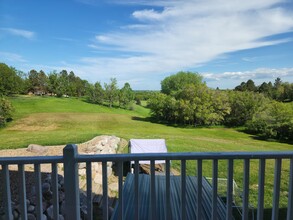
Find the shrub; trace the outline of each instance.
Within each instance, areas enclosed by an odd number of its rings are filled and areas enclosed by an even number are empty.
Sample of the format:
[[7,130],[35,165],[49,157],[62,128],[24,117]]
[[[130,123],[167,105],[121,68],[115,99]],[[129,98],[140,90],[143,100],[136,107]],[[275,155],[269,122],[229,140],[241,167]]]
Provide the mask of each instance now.
[[286,104],[274,101],[267,105],[263,111],[259,111],[255,113],[252,119],[246,124],[247,130],[251,133],[258,135],[264,138],[273,138],[281,140],[292,141],[293,139],[293,109],[291,103]]
[[4,126],[9,119],[11,119],[13,108],[11,104],[8,100],[3,97],[1,97],[0,100],[0,126]]

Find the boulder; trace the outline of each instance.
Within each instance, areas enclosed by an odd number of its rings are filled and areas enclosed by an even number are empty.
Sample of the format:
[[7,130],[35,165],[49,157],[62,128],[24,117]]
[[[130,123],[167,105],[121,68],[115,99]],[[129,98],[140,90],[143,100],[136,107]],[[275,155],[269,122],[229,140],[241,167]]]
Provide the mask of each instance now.
[[42,154],[47,153],[48,149],[48,148],[47,146],[43,146],[35,144],[31,144],[27,147],[27,151],[38,154]]

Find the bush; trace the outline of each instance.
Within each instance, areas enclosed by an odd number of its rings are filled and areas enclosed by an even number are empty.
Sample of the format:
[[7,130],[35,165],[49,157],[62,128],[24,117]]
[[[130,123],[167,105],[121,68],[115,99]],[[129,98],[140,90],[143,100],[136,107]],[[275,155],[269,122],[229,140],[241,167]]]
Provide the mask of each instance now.
[[1,98],[0,99],[0,126],[4,126],[9,119],[11,119],[12,115],[13,108],[11,104],[8,100],[3,97]]
[[257,135],[264,138],[271,138],[288,141],[293,141],[293,110],[291,102],[286,104],[274,101],[267,105],[263,111],[259,111],[255,113],[253,117],[250,121],[246,123],[247,131]]
[[244,125],[253,118],[254,114],[258,112],[261,112],[266,105],[266,104],[270,101],[261,94],[259,94],[251,92],[242,92],[232,91],[228,93],[229,102],[231,110],[230,113],[225,116],[225,119],[224,124],[230,126],[242,126]]

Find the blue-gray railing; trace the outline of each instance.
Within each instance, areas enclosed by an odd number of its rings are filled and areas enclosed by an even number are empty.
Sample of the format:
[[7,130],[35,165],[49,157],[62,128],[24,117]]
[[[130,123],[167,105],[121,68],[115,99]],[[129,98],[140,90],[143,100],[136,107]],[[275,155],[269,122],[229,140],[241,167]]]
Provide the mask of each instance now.
[[[203,161],[207,160],[212,161],[212,219],[217,219],[217,208],[219,160],[228,160],[227,179],[227,186],[226,219],[232,219],[233,197],[233,182],[234,160],[244,160],[243,177],[243,186],[242,219],[248,220],[249,210],[249,198],[250,164],[251,160],[259,160],[258,179],[258,194],[257,219],[260,220],[264,218],[265,177],[266,165],[266,161],[270,159],[275,159],[272,207],[272,219],[278,219],[279,211],[282,161],[289,160],[290,162],[287,168],[289,171],[288,179],[283,181],[288,182],[287,220],[293,220],[293,151],[281,152],[227,152],[193,153],[129,154],[95,155],[79,155],[77,152],[77,146],[69,144],[63,149],[63,156],[29,157],[0,158],[0,164],[2,169],[3,201],[7,220],[13,219],[12,213],[9,171],[9,165],[17,163],[20,181],[19,190],[21,219],[27,219],[25,176],[24,168],[25,164],[34,164],[34,169],[36,185],[36,218],[41,219],[43,214],[42,207],[41,177],[40,166],[47,163],[52,164],[53,211],[54,219],[59,219],[58,181],[57,164],[64,163],[65,213],[66,219],[80,219],[80,209],[78,169],[78,163],[86,163],[87,197],[87,219],[93,220],[92,187],[92,162],[102,162],[103,204],[103,220],[109,219],[108,206],[107,162],[115,162],[118,168],[117,172],[118,178],[118,212],[119,219],[123,219],[123,195],[122,191],[123,185],[123,163],[129,161],[135,161],[134,168],[138,170],[140,160],[149,160],[151,165],[151,182],[150,186],[151,216],[154,220],[157,218],[156,212],[155,177],[155,160],[165,160],[166,180],[166,202],[165,206],[166,210],[170,210],[170,169],[170,160],[181,161],[181,219],[186,219],[186,161],[196,161],[197,165],[197,207],[201,207],[202,201],[202,195]],[[139,173],[135,172],[134,196],[135,206],[135,219],[139,219],[139,200],[138,181]],[[197,208],[196,213],[199,220],[202,216],[201,209]],[[167,212],[166,219],[170,219],[169,212]]]

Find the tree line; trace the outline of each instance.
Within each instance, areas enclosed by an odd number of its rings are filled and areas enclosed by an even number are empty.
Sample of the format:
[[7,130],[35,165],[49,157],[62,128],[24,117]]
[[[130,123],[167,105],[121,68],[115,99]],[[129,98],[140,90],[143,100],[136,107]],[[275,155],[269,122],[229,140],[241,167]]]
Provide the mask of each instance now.
[[11,114],[13,107],[5,97],[17,94],[49,95],[59,97],[85,97],[87,101],[92,103],[106,105],[112,108],[114,104],[122,108],[130,109],[134,99],[134,93],[129,83],[125,83],[123,87],[120,89],[117,84],[117,80],[115,78],[111,78],[109,83],[106,83],[102,86],[100,82],[92,84],[75,75],[73,71],[68,72],[65,70],[58,72],[54,71],[48,74],[41,70],[37,71],[33,69],[26,74],[13,68],[8,66],[4,63],[0,63],[0,126],[5,124],[8,119],[11,118]]
[[[252,91],[247,89],[243,90],[226,90],[212,89],[208,88],[201,75],[197,73],[187,72],[180,72],[164,79],[161,83],[161,93],[156,93],[149,99],[148,106],[151,110],[151,115],[155,120],[167,123],[196,126],[224,125],[227,126],[244,126],[248,132],[258,135],[263,138],[274,138],[289,141],[293,141],[293,103],[284,103],[274,100],[265,94]],[[281,80],[277,79],[278,83]]]
[[277,77],[274,83],[270,82],[264,82],[260,85],[255,85],[254,81],[250,79],[246,82],[242,82],[240,85],[236,86],[234,90],[237,91],[248,91],[265,94],[265,96],[275,100],[285,102],[289,102],[293,101],[293,83],[286,82],[282,82],[281,78]]
[[151,112],[151,117],[158,122],[168,123],[178,125],[203,126],[219,125],[232,126],[244,126],[248,132],[255,134],[263,138],[272,138],[289,141],[293,141],[293,120],[292,83],[282,82],[280,78],[277,78],[274,83],[264,83],[257,87],[251,79],[242,83],[233,90],[221,90],[208,88],[201,75],[197,73],[189,72],[179,72],[166,78],[161,81],[161,91],[156,92],[152,91],[142,91],[135,93],[131,88],[130,83],[125,83],[123,87],[119,90],[116,78],[111,78],[109,83],[103,85],[99,82],[92,84],[78,77],[74,73],[63,70],[59,73],[55,71],[48,74],[42,71],[31,70],[27,75],[1,62],[0,67],[0,125],[5,123],[11,117],[12,105],[3,97],[15,94],[23,94],[32,93],[38,95],[43,95],[45,94],[60,97],[64,96],[85,97],[88,102],[103,105],[107,105],[111,107],[115,105],[122,108],[131,108],[133,102],[140,104],[140,100],[147,100],[147,105]]

